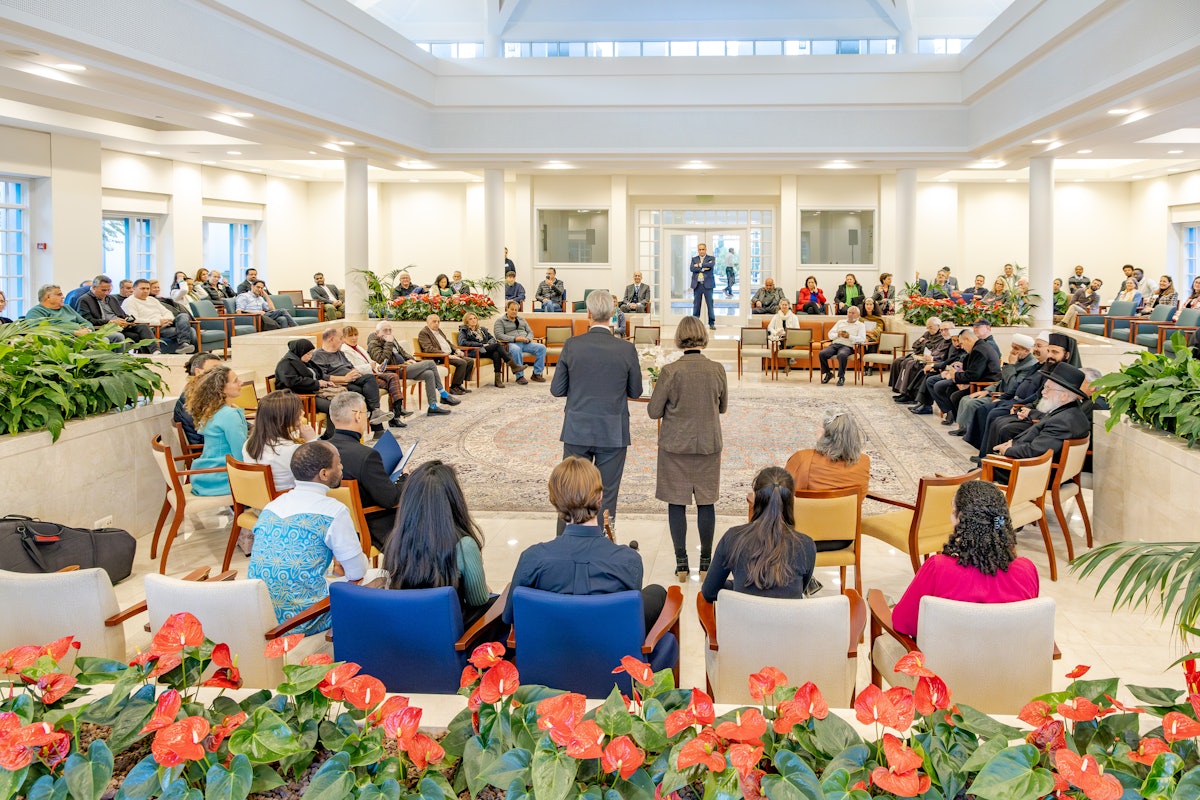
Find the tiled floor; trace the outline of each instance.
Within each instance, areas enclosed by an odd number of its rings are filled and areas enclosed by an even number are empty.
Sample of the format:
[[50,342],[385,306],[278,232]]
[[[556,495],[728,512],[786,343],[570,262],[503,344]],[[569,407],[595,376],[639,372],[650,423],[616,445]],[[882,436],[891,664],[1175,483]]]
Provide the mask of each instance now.
[[[1035,527],[1020,533],[1020,553],[1031,558],[1042,570],[1042,593],[1057,601],[1056,640],[1064,656],[1056,669],[1056,688],[1066,687],[1065,673],[1079,663],[1092,666],[1091,677],[1118,675],[1126,682],[1152,686],[1183,686],[1181,671],[1167,667],[1185,651],[1167,624],[1144,612],[1110,612],[1111,590],[1095,598],[1096,581],[1079,582],[1066,566],[1065,547],[1056,523],[1050,522],[1059,564],[1059,581],[1048,580],[1047,557]],[[515,514],[474,511],[485,532],[484,562],[492,590],[499,590],[507,581],[524,546],[553,537],[555,524],[549,513]],[[664,512],[660,515],[622,515],[617,534],[622,543],[637,539],[646,568],[646,581],[669,585],[674,579],[674,561]],[[893,598],[899,597],[913,575],[908,557],[872,539],[863,538],[863,589],[879,588]],[[225,541],[226,517],[207,519],[208,528],[186,531],[171,551],[171,574],[179,575],[196,566],[220,563]],[[682,681],[685,686],[704,685],[704,643],[694,610],[699,578],[695,572],[684,586],[685,600],[682,621]],[[148,531],[140,537],[134,575],[116,588],[123,608],[142,598],[141,576],[157,567],[148,557],[150,536]],[[142,630],[144,616],[125,625],[131,652],[148,641],[149,635]],[[825,569],[816,573],[828,592],[839,591],[836,569]],[[874,392],[881,402],[890,402],[890,392],[869,384],[867,388],[847,387],[841,391]],[[865,645],[860,648],[859,687],[869,679]],[[1082,524],[1077,514],[1071,522],[1077,549],[1082,547]],[[745,518],[718,517],[717,534]],[[933,425],[946,432],[933,417],[913,418],[913,425]],[[693,516],[689,518],[693,554],[698,550]],[[248,559],[238,553],[232,566],[244,571]],[[963,469],[971,452],[959,440],[953,440],[963,453]],[[1091,490],[1084,493],[1090,507]]]

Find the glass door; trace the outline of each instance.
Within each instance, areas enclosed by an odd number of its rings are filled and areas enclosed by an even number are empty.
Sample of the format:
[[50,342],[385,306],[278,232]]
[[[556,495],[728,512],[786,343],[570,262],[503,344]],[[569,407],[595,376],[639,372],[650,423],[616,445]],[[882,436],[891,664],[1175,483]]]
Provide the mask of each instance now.
[[[694,295],[691,287],[692,275],[690,268],[691,259],[697,255],[699,246],[702,242],[715,260],[714,310],[718,326],[748,313],[748,275],[743,273],[742,266],[743,243],[748,241],[747,230],[740,228],[664,228],[664,240],[666,244],[665,268],[660,274],[663,284],[660,288],[660,296],[667,298],[663,310],[665,319],[676,319],[693,314]],[[707,309],[702,309],[701,316],[707,318]]]

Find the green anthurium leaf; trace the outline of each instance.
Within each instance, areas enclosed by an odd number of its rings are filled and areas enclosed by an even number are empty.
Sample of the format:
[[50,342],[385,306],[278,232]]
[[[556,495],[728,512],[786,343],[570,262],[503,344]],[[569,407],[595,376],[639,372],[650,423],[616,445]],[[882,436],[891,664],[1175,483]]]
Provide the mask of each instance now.
[[419,795],[422,800],[456,800],[456,795],[449,791],[449,786],[444,787],[437,781],[429,777],[424,777],[418,784]]
[[826,766],[823,775],[840,769],[851,775],[864,771],[871,756],[870,750],[867,745],[861,743],[850,746],[832,758]]
[[978,772],[999,753],[1007,748],[1007,742],[1000,738],[994,738],[983,742],[967,760],[962,766],[962,771],[966,773],[974,773]]
[[520,779],[516,779],[507,787],[505,800],[533,800],[534,796],[528,792],[526,785]]
[[275,788],[285,785],[286,781],[270,765],[264,764],[253,765],[252,774],[251,792],[257,794],[265,793]]
[[778,771],[778,775],[765,775],[762,781],[762,793],[771,800],[824,800],[824,793],[814,772],[798,755],[786,750],[776,751],[773,761]]
[[1085,697],[1104,706],[1110,705],[1103,695],[1116,696],[1119,685],[1119,678],[1114,678],[1091,680],[1075,680],[1071,688],[1075,695]]
[[79,719],[83,721],[101,725],[113,725],[132,691],[143,683],[141,670],[131,669],[120,674],[110,693],[105,697],[95,702],[90,703]]
[[87,758],[78,753],[72,754],[66,761],[63,771],[63,777],[72,797],[76,800],[97,800],[104,793],[112,776],[114,763],[112,752],[103,740],[95,740],[89,745]]
[[253,763],[268,763],[303,752],[304,748],[299,736],[279,715],[264,706],[257,709],[250,720],[232,734],[229,740],[229,750],[235,754],[246,754]]
[[624,700],[619,689],[615,687],[605,701],[595,712],[595,720],[598,726],[610,737],[615,737],[631,733],[632,729],[632,719]]
[[552,746],[540,746],[533,754],[531,765],[533,792],[539,800],[565,800],[573,789],[578,762]]
[[66,781],[61,778],[56,778],[50,775],[44,775],[31,786],[27,796],[27,800],[66,800],[68,796],[68,787]]
[[492,760],[480,775],[480,779],[497,788],[506,788],[513,782],[519,780],[524,784],[529,784],[531,780],[532,751],[516,748],[505,752],[498,758]]
[[172,782],[160,796],[160,800],[202,800],[202,795],[199,789],[189,787],[186,781],[182,778],[178,778]]
[[355,775],[349,771],[349,759],[345,753],[337,753],[328,759],[317,772],[302,796],[303,800],[343,800],[350,795],[355,785]]
[[9,800],[20,791],[23,784],[28,773],[28,766],[15,771],[0,770],[0,800]]
[[964,729],[985,739],[990,739],[998,737],[1008,741],[1024,738],[1024,731],[1012,726],[1006,725],[995,720],[989,716],[967,705],[959,704],[958,707],[960,711],[958,725]]
[[588,788],[579,795],[579,800],[603,800],[604,794],[602,788],[597,786],[594,785],[586,787]]
[[813,737],[816,748],[827,757],[841,753],[857,744],[862,744],[862,739],[850,725],[835,714],[830,714],[824,719],[814,721]]
[[287,680],[277,688],[278,693],[290,696],[294,696],[308,691],[316,687],[330,670],[338,664],[326,665],[289,665],[282,667]]
[[462,758],[465,745],[468,739],[474,736],[474,731],[472,725],[472,711],[468,708],[463,708],[451,721],[447,727],[446,736],[442,739],[441,744],[449,757]]
[[612,791],[616,791],[623,800],[655,800],[655,785],[648,772],[644,769],[639,768],[627,780],[618,777],[614,782]]
[[661,724],[651,724],[640,718],[634,717],[632,721],[632,735],[635,742],[645,750],[652,752],[660,752],[667,748],[668,742],[664,729]]
[[1050,772],[1037,766],[1041,755],[1034,745],[1023,744],[1006,749],[994,756],[980,771],[971,786],[971,793],[981,800],[1019,800],[1042,797],[1053,791],[1054,779]]
[[160,784],[157,764],[152,755],[147,755],[128,772],[121,784],[120,794],[127,800],[146,800],[160,791]]
[[535,705],[543,699],[565,693],[561,690],[538,684],[522,684],[516,691],[513,696],[514,700],[524,706]]
[[1158,687],[1144,687],[1127,683],[1126,688],[1139,702],[1157,706],[1174,706],[1184,694],[1184,690]]
[[254,771],[247,756],[239,754],[233,757],[228,770],[216,763],[207,770],[204,800],[245,800],[249,794],[254,781]]
[[466,780],[471,797],[477,797],[487,784],[480,776],[495,762],[499,760],[503,753],[501,746],[498,742],[493,742],[485,749],[479,736],[475,736],[468,740],[464,748],[462,773],[466,774]]
[[108,740],[109,747],[115,752],[121,753],[144,735],[141,731],[152,716],[156,704],[155,687],[148,684],[140,688],[129,698],[128,702],[117,716]]
[[79,671],[76,677],[79,684],[90,685],[115,682],[127,670],[134,669],[124,662],[100,657],[84,656],[78,656],[75,661],[76,667]]
[[1185,761],[1173,752],[1166,752],[1158,755],[1152,765],[1147,776],[1139,788],[1139,794],[1147,800],[1172,800],[1176,795],[1176,782],[1174,777],[1182,768]]
[[1176,787],[1176,798],[1183,798],[1200,797],[1200,765],[1192,768],[1180,778]]

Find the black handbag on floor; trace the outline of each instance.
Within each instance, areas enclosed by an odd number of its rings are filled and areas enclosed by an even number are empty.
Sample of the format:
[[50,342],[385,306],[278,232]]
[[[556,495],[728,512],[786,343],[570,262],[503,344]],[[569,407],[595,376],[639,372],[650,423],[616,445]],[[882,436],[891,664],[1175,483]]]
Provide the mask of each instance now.
[[0,569],[23,573],[52,573],[69,566],[77,566],[81,569],[99,567],[105,570],[114,584],[131,575],[137,540],[127,531],[114,528],[103,528],[94,530],[73,528],[55,523],[39,521],[20,515],[9,515],[0,519]]

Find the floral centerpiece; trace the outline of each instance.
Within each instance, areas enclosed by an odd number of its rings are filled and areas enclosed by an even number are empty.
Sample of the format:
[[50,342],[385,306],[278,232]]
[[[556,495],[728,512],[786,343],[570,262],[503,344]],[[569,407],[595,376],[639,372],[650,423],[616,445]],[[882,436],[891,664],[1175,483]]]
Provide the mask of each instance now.
[[673,350],[668,352],[660,345],[645,346],[639,350],[639,363],[646,371],[652,384],[657,381],[663,367],[677,360],[682,356],[682,352]]
[[902,299],[904,321],[911,325],[923,325],[931,317],[936,316],[957,326],[966,326],[978,319],[986,319],[993,326],[1031,325],[1030,311],[1037,305],[1035,296],[1030,294],[1023,300],[1014,296],[1007,296],[1001,301],[985,302],[981,298],[973,297],[969,302],[956,291],[948,298],[929,298],[913,292]]
[[385,318],[401,320],[416,320],[423,321],[431,314],[438,314],[443,321],[461,321],[467,313],[473,312],[483,319],[493,316],[498,310],[496,303],[490,296],[483,294],[459,294],[445,297],[435,294],[423,294],[397,298],[390,301],[384,309]]

